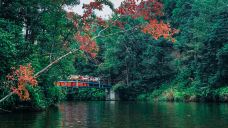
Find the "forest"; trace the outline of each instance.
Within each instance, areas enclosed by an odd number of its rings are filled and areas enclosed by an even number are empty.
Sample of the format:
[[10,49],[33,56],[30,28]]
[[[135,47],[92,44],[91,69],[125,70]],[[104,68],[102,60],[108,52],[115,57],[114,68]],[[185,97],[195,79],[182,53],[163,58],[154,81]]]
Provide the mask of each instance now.
[[[28,106],[35,110],[42,110],[61,101],[66,99],[66,96],[60,87],[53,85],[55,81],[67,79],[69,75],[75,74],[97,76],[107,81],[113,86],[113,90],[117,92],[121,100],[159,101],[202,102],[228,102],[228,0],[124,0],[118,8],[115,8],[112,2],[108,0],[97,0],[83,5],[84,13],[80,15],[65,7],[72,7],[80,4],[80,0],[0,0],[0,107],[5,111],[17,110],[24,106]],[[81,89],[75,99],[88,100],[99,100],[104,98],[104,90],[96,89]],[[112,10],[113,14],[107,19],[102,18],[96,15],[95,10],[102,10],[105,5]]]

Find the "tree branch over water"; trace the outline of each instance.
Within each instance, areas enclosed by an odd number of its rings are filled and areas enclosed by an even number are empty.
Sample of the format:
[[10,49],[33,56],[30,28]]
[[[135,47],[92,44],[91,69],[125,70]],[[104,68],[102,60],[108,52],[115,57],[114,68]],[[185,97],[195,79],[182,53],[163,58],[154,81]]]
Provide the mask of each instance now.
[[[57,59],[52,62],[41,70],[34,75],[35,78],[37,78],[43,73],[49,70],[52,66],[60,61],[70,55],[74,53],[80,49],[74,49],[69,52],[61,56]],[[10,93],[1,99],[0,102],[1,103],[10,97],[14,94],[16,94],[14,92],[10,92]]]

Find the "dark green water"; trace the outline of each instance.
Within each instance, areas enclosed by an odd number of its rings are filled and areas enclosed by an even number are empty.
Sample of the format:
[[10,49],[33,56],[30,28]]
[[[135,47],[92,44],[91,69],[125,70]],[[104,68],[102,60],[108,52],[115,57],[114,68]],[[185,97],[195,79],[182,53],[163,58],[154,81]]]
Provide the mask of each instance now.
[[197,103],[156,103],[134,102],[101,102],[69,102],[61,103],[58,108],[52,108],[47,111],[43,112],[35,113],[23,113],[1,114],[0,117],[0,128],[88,128],[154,128],[228,128],[228,104]]

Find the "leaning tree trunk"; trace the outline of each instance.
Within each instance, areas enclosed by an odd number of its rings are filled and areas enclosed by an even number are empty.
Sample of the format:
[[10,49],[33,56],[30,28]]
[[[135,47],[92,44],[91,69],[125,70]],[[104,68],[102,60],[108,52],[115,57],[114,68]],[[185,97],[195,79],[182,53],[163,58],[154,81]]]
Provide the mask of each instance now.
[[0,100],[0,103],[4,101],[15,93],[11,92],[10,93]]
[[[55,64],[57,63],[64,58],[77,51],[79,50],[77,49],[75,49],[63,55],[57,59],[52,62],[44,68],[35,74],[34,77],[36,77],[36,78],[40,76],[40,74],[41,74],[49,70],[49,68],[50,68]],[[10,97],[14,94],[14,92],[10,92],[10,93],[6,95],[6,96],[1,99],[0,98],[0,103],[1,103]]]
[[[64,58],[73,53],[79,50],[80,49],[75,49],[65,54],[52,62],[44,68],[35,74],[34,77],[37,77],[35,78],[39,77],[39,75],[45,72],[55,64],[57,63]],[[96,38],[105,37],[113,36],[114,35],[125,32],[130,31],[139,27],[141,26],[139,25],[140,26],[136,26],[130,29],[124,30],[120,32],[113,33],[106,35],[102,36],[101,33],[102,32],[108,28],[108,27],[105,28],[99,32],[97,36],[93,37],[92,40],[95,40]],[[1,103],[7,99],[15,93],[11,92],[9,94],[4,97],[5,98],[0,99],[0,103]],[[0,4],[1,2],[1,0],[0,0]]]

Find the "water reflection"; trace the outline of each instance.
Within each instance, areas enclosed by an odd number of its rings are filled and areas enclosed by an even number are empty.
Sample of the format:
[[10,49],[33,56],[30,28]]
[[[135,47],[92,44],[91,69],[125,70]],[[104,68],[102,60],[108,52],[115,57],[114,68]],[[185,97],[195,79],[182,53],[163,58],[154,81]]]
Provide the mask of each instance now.
[[228,125],[228,104],[190,103],[163,103],[121,102],[67,102],[59,104],[59,108],[52,108],[45,112],[37,113],[24,113],[4,114],[0,115],[0,128],[88,128],[154,128],[213,128],[217,127],[222,128],[226,128]]
[[56,128],[56,126],[60,125],[61,119],[61,114],[58,109],[59,108],[53,108],[43,112],[30,112],[10,113],[0,114],[0,128]]

